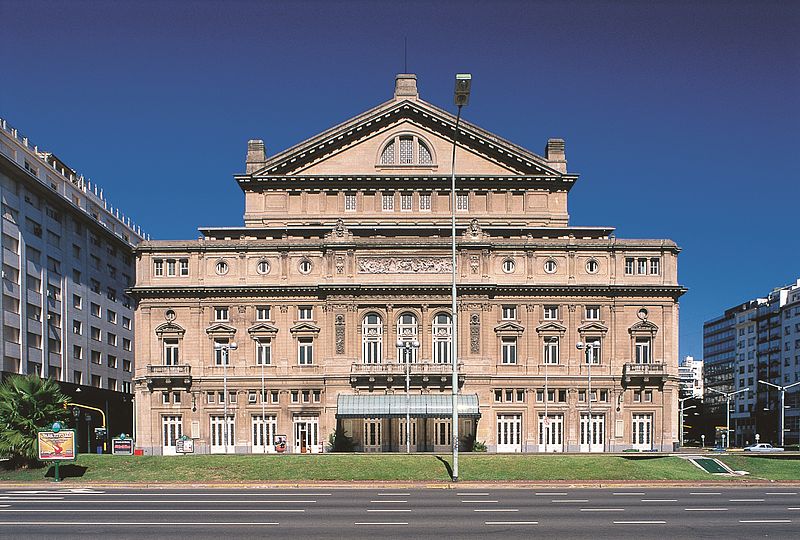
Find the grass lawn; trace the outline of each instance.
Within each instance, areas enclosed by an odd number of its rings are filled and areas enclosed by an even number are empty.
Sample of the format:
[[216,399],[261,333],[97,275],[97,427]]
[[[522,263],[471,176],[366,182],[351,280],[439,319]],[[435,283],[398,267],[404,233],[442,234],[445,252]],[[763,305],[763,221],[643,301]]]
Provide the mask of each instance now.
[[[81,455],[75,464],[62,464],[62,475],[72,482],[80,481],[141,483],[175,482],[194,483],[326,480],[331,481],[386,480],[448,482],[451,456],[386,454],[380,455],[329,454],[325,455],[241,455],[140,456],[136,457]],[[683,459],[673,457],[578,455],[514,455],[469,454],[460,456],[460,479],[464,481],[514,481],[649,480],[724,480],[730,477],[710,476]],[[731,456],[721,458],[735,470],[747,470],[752,478],[780,480],[800,480],[800,461]],[[0,481],[42,481],[49,470],[45,468],[13,471],[0,469]]]

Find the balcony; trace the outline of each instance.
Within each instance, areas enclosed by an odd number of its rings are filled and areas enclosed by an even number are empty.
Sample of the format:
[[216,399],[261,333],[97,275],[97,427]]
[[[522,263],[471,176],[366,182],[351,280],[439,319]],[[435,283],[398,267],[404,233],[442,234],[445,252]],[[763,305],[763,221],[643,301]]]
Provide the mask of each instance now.
[[[393,362],[389,363],[370,364],[356,363],[351,364],[350,381],[352,385],[358,387],[405,388],[405,382],[406,364]],[[414,363],[410,363],[409,368],[410,387],[415,388],[433,387],[438,388],[445,387],[452,388],[452,364]],[[464,384],[463,363],[458,363],[459,377],[459,388]]]
[[149,388],[183,388],[187,389],[191,387],[192,380],[191,373],[191,366],[187,365],[147,365],[146,380]]
[[626,385],[633,383],[644,384],[661,384],[667,377],[667,368],[665,363],[661,362],[655,362],[651,363],[625,363],[623,369],[623,384]]

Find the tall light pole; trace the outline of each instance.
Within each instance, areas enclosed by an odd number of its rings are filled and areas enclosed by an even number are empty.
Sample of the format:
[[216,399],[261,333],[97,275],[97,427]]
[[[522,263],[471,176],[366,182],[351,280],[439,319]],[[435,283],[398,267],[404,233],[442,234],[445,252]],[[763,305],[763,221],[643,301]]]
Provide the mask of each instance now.
[[680,431],[679,438],[679,443],[681,447],[683,447],[684,437],[684,416],[686,411],[696,408],[698,406],[694,405],[688,407],[684,407],[684,402],[689,399],[693,399],[693,396],[689,396],[684,398],[679,398],[680,411],[679,426]]
[[585,350],[585,354],[588,376],[587,387],[588,419],[585,435],[588,440],[589,450],[590,454],[592,451],[592,422],[591,403],[592,399],[591,390],[591,365],[594,360],[594,355],[590,355],[591,350],[600,348],[600,341],[595,341],[590,343],[578,342],[575,347],[579,350]]
[[[265,418],[265,404],[266,400],[265,385],[265,367],[266,359],[263,355],[260,359],[261,363],[261,401],[262,423],[261,430],[263,451],[264,455],[267,451],[267,434]],[[268,349],[271,353],[271,349]]]
[[421,345],[416,339],[412,340],[408,340],[398,339],[396,345],[400,349],[405,366],[406,414],[405,434],[406,446],[406,452],[410,454],[410,365],[412,349],[418,349]]
[[458,109],[454,132],[451,169],[451,194],[452,280],[451,296],[452,324],[451,334],[452,344],[452,439],[453,461],[452,467],[454,483],[458,481],[458,454],[459,440],[458,417],[458,370],[457,341],[458,334],[457,329],[457,297],[456,282],[457,270],[456,247],[456,206],[457,202],[456,187],[456,174],[455,170],[457,141],[462,106],[468,105],[471,87],[471,74],[456,74],[455,83],[454,102]]
[[228,433],[229,429],[227,404],[228,406],[227,373],[227,366],[229,362],[230,351],[238,349],[238,345],[234,342],[226,343],[221,343],[215,342],[214,347],[216,351],[220,351],[223,361],[223,403],[224,407],[223,430],[223,441],[225,454],[228,452]]
[[780,429],[779,444],[782,448],[784,445],[785,417],[785,410],[784,403],[785,391],[789,388],[800,385],[800,381],[786,386],[782,386],[758,379],[758,383],[774,387],[780,391]]
[[750,391],[749,387],[733,392],[727,393],[717,390],[713,388],[707,388],[707,390],[714,392],[723,396],[726,401],[726,424],[725,445],[726,449],[730,447],[730,402],[734,396],[740,393]]

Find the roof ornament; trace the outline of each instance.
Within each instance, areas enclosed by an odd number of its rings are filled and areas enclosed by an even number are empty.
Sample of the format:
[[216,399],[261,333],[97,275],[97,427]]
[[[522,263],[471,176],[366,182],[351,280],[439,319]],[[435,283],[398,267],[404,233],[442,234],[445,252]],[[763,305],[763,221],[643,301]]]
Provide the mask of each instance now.
[[470,222],[468,227],[464,234],[464,237],[469,240],[479,240],[487,238],[489,235],[483,231],[477,218],[473,218]]
[[341,240],[348,240],[352,239],[352,233],[346,228],[343,218],[338,218],[335,225],[330,233],[326,234],[326,239]]

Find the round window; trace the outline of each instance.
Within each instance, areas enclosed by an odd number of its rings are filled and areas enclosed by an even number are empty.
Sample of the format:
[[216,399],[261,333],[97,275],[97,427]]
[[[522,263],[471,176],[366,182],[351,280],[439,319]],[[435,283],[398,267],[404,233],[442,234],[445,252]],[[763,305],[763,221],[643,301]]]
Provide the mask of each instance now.
[[514,272],[515,267],[515,263],[513,259],[505,259],[502,264],[502,268],[503,272],[507,273],[511,273]]
[[257,272],[260,274],[268,274],[270,270],[270,265],[268,261],[266,260],[262,260],[258,262],[257,267]]
[[300,261],[299,266],[299,271],[304,274],[308,274],[311,270],[312,269],[312,265],[311,261],[307,259],[304,259]]
[[590,259],[586,264],[586,269],[588,273],[593,274],[597,273],[599,269],[599,265],[597,261],[593,259]]
[[216,263],[216,273],[220,275],[223,275],[227,273],[229,269],[228,263],[222,260],[221,260]]
[[551,274],[556,272],[557,268],[557,264],[555,260],[551,259],[548,259],[544,264],[544,271]]

